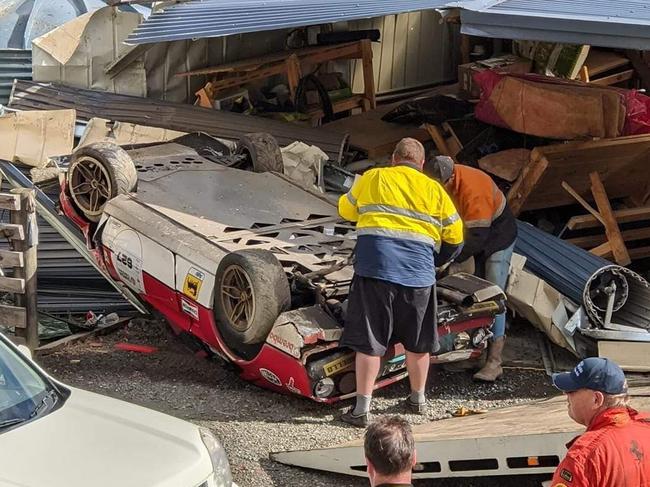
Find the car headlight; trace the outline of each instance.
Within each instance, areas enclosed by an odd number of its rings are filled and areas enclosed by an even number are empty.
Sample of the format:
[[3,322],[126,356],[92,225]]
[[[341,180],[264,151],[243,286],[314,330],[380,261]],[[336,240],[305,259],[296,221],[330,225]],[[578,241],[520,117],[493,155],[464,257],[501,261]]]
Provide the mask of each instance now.
[[233,485],[232,480],[232,476],[226,452],[218,439],[214,435],[212,432],[204,428],[199,428],[201,438],[209,453],[213,467],[214,485],[217,487],[230,487]]

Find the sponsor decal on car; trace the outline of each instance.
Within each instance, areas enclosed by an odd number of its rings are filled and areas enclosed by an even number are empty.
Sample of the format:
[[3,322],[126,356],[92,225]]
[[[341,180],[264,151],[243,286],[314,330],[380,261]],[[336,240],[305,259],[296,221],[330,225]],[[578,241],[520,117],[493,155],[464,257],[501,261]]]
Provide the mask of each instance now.
[[330,376],[350,368],[354,365],[355,358],[354,354],[350,354],[343,357],[337,359],[324,365],[323,368],[325,375],[329,377]]
[[197,305],[193,304],[182,298],[181,297],[181,302],[182,310],[184,313],[189,315],[193,318],[197,320],[199,319],[199,310]]
[[205,278],[205,273],[191,266],[185,278],[183,288],[183,294],[184,294],[194,300],[197,300],[200,292],[201,286]]
[[277,386],[282,387],[282,382],[277,375],[273,372],[265,368],[260,368],[259,371],[262,377],[266,380],[272,384]]

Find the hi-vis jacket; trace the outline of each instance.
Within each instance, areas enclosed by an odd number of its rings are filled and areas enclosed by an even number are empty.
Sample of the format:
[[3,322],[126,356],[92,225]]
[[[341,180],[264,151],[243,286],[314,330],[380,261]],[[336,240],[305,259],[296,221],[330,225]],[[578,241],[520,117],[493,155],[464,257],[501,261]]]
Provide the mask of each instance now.
[[504,195],[489,175],[478,169],[456,163],[454,167],[454,176],[446,186],[459,212],[465,226],[465,245],[457,260],[462,261],[474,255],[482,253],[486,256],[507,248],[515,241],[517,233],[516,221],[508,206]]
[[[357,222],[357,241],[355,271],[358,275],[385,280],[406,286],[421,287],[432,285],[435,281],[435,265],[441,265],[455,255],[462,248],[463,236],[463,225],[451,199],[442,186],[421,172],[417,167],[408,163],[402,163],[395,166],[369,170],[356,182],[349,192],[339,198],[339,213],[345,219]],[[437,260],[434,266],[434,252]]]

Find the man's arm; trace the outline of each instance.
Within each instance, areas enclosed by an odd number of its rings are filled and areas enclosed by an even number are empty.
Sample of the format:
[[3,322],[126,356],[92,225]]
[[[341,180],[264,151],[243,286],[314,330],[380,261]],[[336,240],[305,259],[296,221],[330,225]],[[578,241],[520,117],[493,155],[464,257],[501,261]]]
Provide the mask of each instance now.
[[436,259],[436,265],[439,267],[455,259],[463,248],[464,243],[463,232],[463,223],[449,195],[441,188],[441,210],[440,214],[441,222],[441,246]]
[[589,475],[585,471],[584,465],[580,462],[576,461],[570,449],[566,456],[555,470],[551,484],[551,487],[585,487],[596,486],[598,482],[591,483],[597,479],[588,479]]
[[485,246],[490,233],[490,227],[468,227],[466,224],[464,239],[464,245],[462,250],[456,258],[457,262],[462,262],[479,253]]
[[355,222],[358,220],[358,210],[357,199],[360,193],[360,189],[362,185],[363,176],[355,181],[351,189],[347,193],[340,196],[338,203],[338,210],[341,217],[347,220]]

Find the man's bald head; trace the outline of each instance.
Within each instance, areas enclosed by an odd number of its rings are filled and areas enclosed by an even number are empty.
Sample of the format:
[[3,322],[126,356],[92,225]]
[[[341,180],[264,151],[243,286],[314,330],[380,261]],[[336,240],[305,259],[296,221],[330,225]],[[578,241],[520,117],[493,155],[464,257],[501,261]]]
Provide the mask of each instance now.
[[423,145],[417,140],[413,138],[403,138],[396,146],[392,156],[393,165],[403,161],[410,162],[417,165],[421,170],[425,160],[425,151]]

